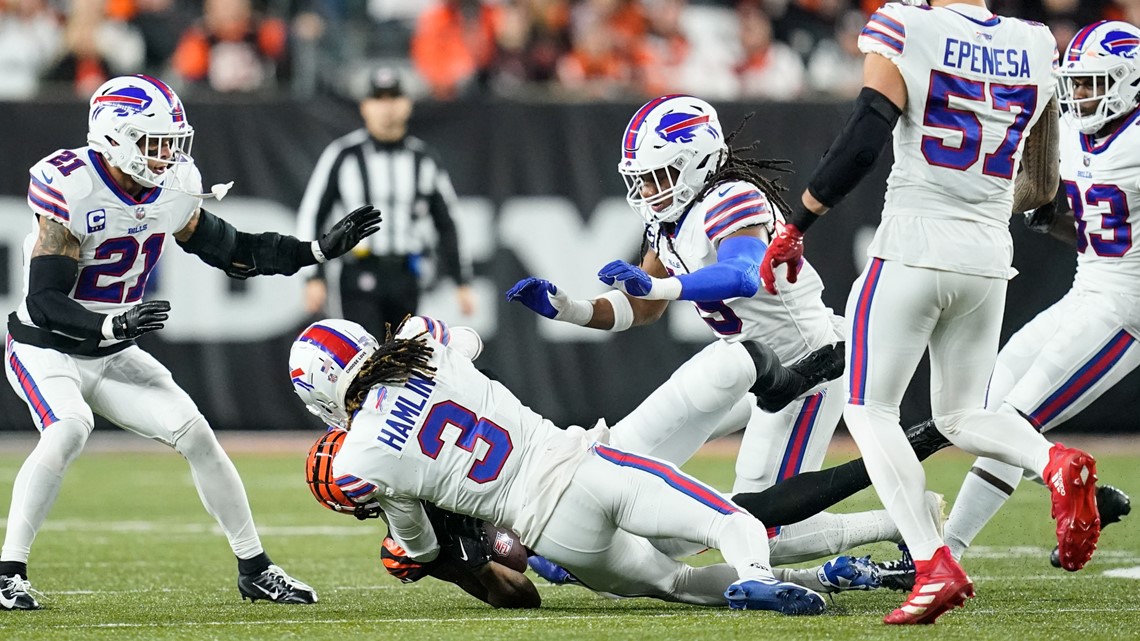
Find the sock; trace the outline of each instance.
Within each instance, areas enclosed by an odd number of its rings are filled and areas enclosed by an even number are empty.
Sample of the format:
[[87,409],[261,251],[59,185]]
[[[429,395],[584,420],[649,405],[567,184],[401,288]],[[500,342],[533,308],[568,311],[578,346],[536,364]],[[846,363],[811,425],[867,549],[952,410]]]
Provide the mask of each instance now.
[[0,561],[13,561],[26,565],[35,536],[46,518],[58,495],[66,470],[83,449],[91,428],[82,421],[72,418],[58,420],[42,432],[38,444],[22,465],[15,479],[3,547],[0,551]]
[[251,559],[264,552],[255,527],[243,484],[233,463],[222,449],[204,418],[198,417],[195,423],[175,442],[175,447],[189,462],[194,482],[206,510],[219,524],[226,536],[235,555],[240,559]]
[[863,545],[883,541],[897,542],[901,536],[885,509],[865,512],[845,514],[821,513],[801,522],[783,527],[771,546],[771,560],[774,565],[796,563],[827,556],[832,556]]
[[799,522],[821,512],[871,485],[863,459],[857,459],[841,465],[813,472],[805,472],[783,480],[763,492],[735,494],[732,501],[752,514],[770,528]]
[[1044,468],[1049,463],[1049,453],[1052,446],[1034,427],[1013,408],[1006,403],[998,411],[980,410],[971,410],[944,417],[935,417],[937,427],[953,444],[961,449],[976,455],[994,459],[1025,470],[1033,474],[1043,475]]
[[0,576],[13,576],[17,575],[22,576],[25,580],[29,579],[27,572],[27,565],[25,562],[11,561],[2,561],[0,564]]
[[908,546],[915,560],[928,560],[943,543],[938,531],[938,524],[929,511],[925,495],[925,472],[910,446],[900,425],[898,408],[872,405],[849,405],[845,409],[844,417],[848,428],[858,445],[877,494]]
[[799,569],[779,567],[773,568],[773,573],[778,580],[799,585],[820,593],[831,593],[837,591],[830,586],[823,584],[818,577],[818,573],[820,566],[815,567]]
[[977,460],[964,480],[945,528],[945,539],[953,557],[959,561],[974,539],[1005,503],[1016,488],[1022,476],[1022,470],[1000,462],[985,458]]
[[272,563],[271,559],[264,551],[253,557],[245,559],[238,558],[238,563],[239,573],[245,575],[253,575],[260,574],[266,570]]
[[772,574],[770,559],[769,544],[765,528],[759,521],[747,514],[740,512],[735,512],[720,519],[721,525],[717,535],[712,542],[716,548],[720,550],[726,562],[735,568],[740,579],[770,578]]

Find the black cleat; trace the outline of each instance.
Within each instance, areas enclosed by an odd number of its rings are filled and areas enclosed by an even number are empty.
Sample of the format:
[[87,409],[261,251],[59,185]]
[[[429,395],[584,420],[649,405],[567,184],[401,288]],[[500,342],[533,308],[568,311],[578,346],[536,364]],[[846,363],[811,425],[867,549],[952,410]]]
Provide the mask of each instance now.
[[0,609],[7,610],[38,610],[42,607],[36,599],[35,595],[43,596],[31,587],[30,582],[21,575],[17,574],[9,576],[0,574]]
[[907,428],[904,431],[908,441],[920,461],[924,460],[938,451],[951,445],[950,441],[937,429],[933,419],[928,420]]
[[267,569],[259,574],[239,574],[238,587],[243,599],[249,598],[251,602],[262,599],[277,603],[288,604],[310,604],[319,601],[316,592],[309,586],[288,576],[281,568],[275,565],[270,565]]
[[[1110,485],[1097,485],[1096,492],[1097,507],[1102,530],[1105,526],[1119,521],[1131,512],[1130,497],[1120,489]],[[1050,564],[1056,568],[1061,568],[1059,549],[1055,546],[1050,555]]]
[[845,345],[843,341],[833,345],[828,345],[814,351],[793,364],[788,368],[803,376],[805,383],[804,392],[822,383],[836,379],[843,375],[845,367]]
[[883,563],[872,562],[878,569],[881,587],[891,590],[909,592],[914,588],[916,575],[913,560],[908,549],[904,544],[900,544],[899,548],[902,555],[900,559]]

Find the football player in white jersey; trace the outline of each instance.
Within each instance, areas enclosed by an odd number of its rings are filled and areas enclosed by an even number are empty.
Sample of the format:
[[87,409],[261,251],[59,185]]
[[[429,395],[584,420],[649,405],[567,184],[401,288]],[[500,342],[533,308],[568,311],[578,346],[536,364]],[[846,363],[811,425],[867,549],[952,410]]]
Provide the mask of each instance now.
[[[31,168],[27,200],[35,221],[24,245],[24,300],[8,322],[6,369],[9,382],[28,405],[41,439],[16,476],[0,563],[0,608],[38,609],[28,578],[27,563],[32,542],[56,498],[66,470],[85,446],[96,413],[125,429],[169,445],[186,458],[205,508],[218,522],[239,561],[239,590],[243,598],[310,604],[318,598],[312,588],[288,576],[264,553],[238,473],[192,400],[175,383],[167,369],[133,343],[139,335],[162,328],[170,307],[166,301],[141,302],[151,273],[170,237],[183,249],[239,279],[262,274],[292,274],[302,267],[342,255],[379,225],[379,212],[367,207],[351,213],[319,241],[306,242],[274,233],[244,234],[200,207],[201,177],[190,154],[193,133],[180,100],[164,82],[149,76],[139,75],[109,79],[90,100],[88,146],[56,151]],[[217,186],[213,194],[222,196],[227,186]]]
[[[468,328],[452,327],[426,317],[413,317],[402,325],[395,337],[380,344],[357,324],[332,318],[308,327],[292,345],[289,364],[294,390],[310,410],[328,423],[350,429],[332,465],[336,482],[348,495],[370,494],[385,514],[391,538],[416,562],[432,561],[440,548],[421,501],[513,530],[528,548],[567,569],[592,589],[627,596],[645,596],[702,605],[774,610],[789,614],[819,614],[825,606],[817,592],[773,578],[764,525],[710,488],[657,459],[631,454],[606,445],[606,427],[560,429],[522,404],[507,388],[477,370],[471,360],[483,349],[478,335]],[[646,538],[687,540],[698,545],[720,549],[728,563],[698,569],[679,563],[648,543]],[[760,372],[744,345],[721,343],[723,377],[739,387],[751,386]]]
[[[650,101],[636,111],[625,130],[618,169],[628,185],[627,200],[646,222],[640,267],[616,260],[599,271],[600,280],[616,289],[592,301],[572,299],[548,281],[535,278],[522,279],[506,295],[545,317],[613,332],[657,321],[672,300],[691,301],[719,340],[692,357],[634,411],[613,426],[613,441],[619,448],[682,465],[706,440],[746,427],[736,466],[735,493],[755,493],[803,471],[819,470],[842,409],[842,336],[837,327],[841,321],[822,303],[823,282],[809,264],[804,265],[806,277],[779,297],[758,296],[758,265],[769,238],[782,219],[781,186],[758,172],[780,167],[781,162],[754,160],[741,155],[753,149],[731,149],[714,108],[703,100],[687,95],[666,95]],[[855,514],[818,513],[801,523],[772,530],[774,555],[789,563],[826,556],[871,542],[898,539],[898,531],[882,510]],[[802,373],[815,372],[806,388],[794,388],[761,411],[751,395],[730,395],[726,383],[715,384],[722,344],[742,342],[751,349],[752,340],[771,345],[779,361]]]
[[[1047,431],[1075,416],[1140,364],[1140,351],[1135,344],[1140,333],[1140,254],[1130,219],[1132,206],[1140,202],[1140,158],[1136,153],[1140,132],[1135,125],[1140,114],[1140,66],[1135,58],[1140,51],[1140,29],[1125,22],[1101,21],[1081,28],[1061,57],[1059,94],[1063,115],[1060,122],[1060,187],[1056,200],[1030,215],[1036,231],[1052,232],[1077,247],[1077,270],[1071,291],[1012,336],[999,354],[989,389],[988,403],[992,408],[1004,403],[1016,409],[1040,431]],[[957,559],[1018,486],[1023,470],[993,459],[980,457],[966,478],[946,527],[946,537],[951,551]],[[1103,526],[1128,513],[1128,497],[1109,486],[1099,486],[1097,496]]]
[[[1014,177],[1020,162],[1025,134],[1035,126],[1053,95],[1056,49],[1052,35],[1043,25],[993,15],[981,0],[935,2],[933,7],[887,4],[873,14],[858,41],[865,54],[864,88],[846,125],[813,174],[798,206],[770,244],[761,266],[765,288],[776,293],[775,266],[787,264],[787,281],[795,282],[803,252],[803,234],[818,217],[841,200],[869,171],[894,130],[894,158],[881,224],[868,251],[871,259],[850,294],[846,316],[849,323],[846,423],[861,450],[878,495],[902,533],[916,564],[916,585],[907,601],[883,620],[890,624],[930,623],[974,594],[972,583],[954,559],[923,505],[924,473],[899,430],[899,402],[924,351],[930,349],[932,411],[937,428],[959,448],[1002,461],[1049,479],[1062,563],[1074,570],[1090,560],[1099,532],[1095,501],[1095,462],[1089,454],[1048,442],[1008,403],[995,412],[984,409],[987,381],[995,363],[1007,281],[1014,274],[1008,220],[1014,205]],[[1046,117],[1031,137],[1049,141],[1056,121]],[[1030,207],[1041,205],[1053,196],[1048,188]]]

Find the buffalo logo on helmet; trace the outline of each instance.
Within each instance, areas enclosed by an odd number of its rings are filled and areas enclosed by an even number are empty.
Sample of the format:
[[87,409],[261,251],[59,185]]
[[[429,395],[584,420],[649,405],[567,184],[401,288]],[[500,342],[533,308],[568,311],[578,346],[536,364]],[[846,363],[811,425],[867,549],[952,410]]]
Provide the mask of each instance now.
[[146,110],[153,101],[144,89],[134,86],[126,86],[105,93],[94,98],[95,110],[94,115],[99,114],[104,108],[112,108],[115,116],[126,117]]
[[1106,34],[1101,42],[1101,47],[1110,54],[1130,58],[1135,58],[1137,53],[1137,48],[1140,47],[1140,38],[1133,34],[1120,30],[1114,30]]
[[656,134],[668,142],[675,142],[688,143],[693,141],[697,131],[703,126],[715,137],[716,133],[715,129],[707,126],[710,120],[709,114],[694,114],[677,112],[662,115],[660,123],[655,129]]

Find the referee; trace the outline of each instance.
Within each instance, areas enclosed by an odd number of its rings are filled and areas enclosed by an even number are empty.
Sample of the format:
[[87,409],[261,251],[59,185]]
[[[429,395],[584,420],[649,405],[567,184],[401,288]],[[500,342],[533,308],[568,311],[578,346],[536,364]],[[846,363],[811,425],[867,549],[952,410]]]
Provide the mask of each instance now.
[[370,78],[370,90],[359,106],[365,126],[334,141],[322,153],[308,184],[299,209],[299,231],[308,234],[320,232],[360,205],[372,203],[384,214],[384,225],[331,268],[323,264],[309,276],[305,293],[305,312],[314,314],[339,305],[343,318],[359,323],[376,337],[383,337],[386,322],[395,327],[406,315],[415,313],[420,297],[420,260],[436,241],[439,271],[455,278],[460,313],[471,316],[475,306],[470,282],[470,265],[462,259],[452,213],[457,199],[447,173],[424,142],[407,134],[407,123],[413,107],[395,70],[382,68]]

